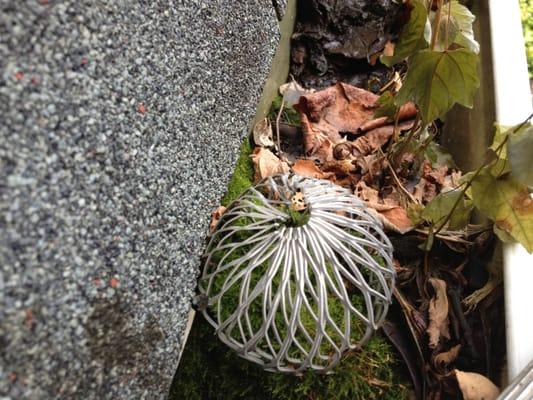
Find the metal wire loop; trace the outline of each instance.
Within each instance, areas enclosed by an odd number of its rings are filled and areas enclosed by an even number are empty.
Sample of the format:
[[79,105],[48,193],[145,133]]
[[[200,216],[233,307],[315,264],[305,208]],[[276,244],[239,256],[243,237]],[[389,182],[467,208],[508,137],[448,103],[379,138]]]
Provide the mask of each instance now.
[[[347,190],[328,181],[307,178],[292,174],[285,174],[266,178],[245,192],[231,204],[219,222],[207,247],[204,269],[199,281],[199,291],[209,299],[203,314],[215,329],[220,340],[244,358],[261,365],[267,370],[299,374],[310,368],[325,373],[329,372],[340,360],[344,352],[358,348],[367,341],[384,320],[391,300],[395,277],[392,261],[392,245],[383,231],[380,222],[366,210],[365,204]],[[295,193],[302,193],[307,209],[296,214],[290,205]]]

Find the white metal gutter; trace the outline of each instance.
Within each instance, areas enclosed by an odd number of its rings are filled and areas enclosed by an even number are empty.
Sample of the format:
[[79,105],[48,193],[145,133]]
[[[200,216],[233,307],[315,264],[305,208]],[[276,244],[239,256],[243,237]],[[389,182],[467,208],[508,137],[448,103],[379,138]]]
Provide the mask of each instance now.
[[[498,123],[502,125],[516,125],[528,117],[532,111],[532,105],[525,49],[521,23],[519,0],[489,0],[495,95],[496,114]],[[519,244],[504,245],[504,274],[508,375],[510,382],[521,373],[533,359],[533,257]]]

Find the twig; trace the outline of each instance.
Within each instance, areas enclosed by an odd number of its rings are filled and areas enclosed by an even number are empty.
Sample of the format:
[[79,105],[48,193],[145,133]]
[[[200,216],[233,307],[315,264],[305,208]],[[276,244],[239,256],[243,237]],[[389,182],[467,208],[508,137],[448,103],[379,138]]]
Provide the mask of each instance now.
[[438,0],[436,15],[433,28],[432,31],[433,32],[430,46],[431,50],[434,50],[439,34],[439,32],[441,21],[441,14],[442,10],[443,0]]
[[277,141],[278,149],[280,157],[281,157],[283,152],[282,153],[280,138],[280,121],[281,115],[283,111],[284,107],[284,98],[282,98],[282,101],[276,119],[276,123]]
[[396,163],[395,160],[400,160],[408,145],[411,142],[417,131],[419,131],[418,126],[418,125],[420,121],[420,116],[418,112],[417,114],[413,126],[409,132],[407,136],[401,144],[401,146],[397,153],[394,157],[392,157],[394,165]]
[[408,196],[410,200],[416,204],[420,202],[403,186],[394,170],[390,164],[386,159],[385,161],[396,183],[401,190]]
[[448,48],[449,42],[448,43],[449,37],[449,30],[451,14],[451,0],[449,0],[448,3],[448,17],[446,23],[445,43],[445,50],[449,49]]

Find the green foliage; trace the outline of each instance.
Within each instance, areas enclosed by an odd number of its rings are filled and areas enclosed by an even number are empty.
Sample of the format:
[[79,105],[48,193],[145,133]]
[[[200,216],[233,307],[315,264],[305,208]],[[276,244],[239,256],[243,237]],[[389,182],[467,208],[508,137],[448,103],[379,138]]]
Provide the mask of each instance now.
[[[478,55],[480,48],[479,43],[475,40],[472,25],[475,19],[475,17],[468,8],[462,5],[458,1],[454,0],[449,3],[450,13],[448,17],[448,4],[445,5],[441,16],[441,20],[439,26],[439,33],[435,42],[434,50],[439,51],[444,51],[452,44],[456,44],[469,50]],[[434,21],[436,17],[436,12],[430,12],[430,21]]]
[[236,164],[234,172],[231,179],[226,193],[221,201],[222,206],[226,206],[234,200],[245,190],[253,184],[254,168],[250,156],[252,152],[250,141],[246,138],[245,138],[240,148],[240,154]]
[[421,213],[421,218],[427,222],[437,225],[441,224],[449,215],[449,229],[454,230],[462,229],[468,224],[471,212],[473,207],[470,201],[465,201],[464,194],[459,189],[446,192],[442,192],[431,201],[424,209]]
[[443,117],[448,110],[456,103],[469,107],[473,106],[473,98],[479,83],[477,72],[478,56],[464,48],[442,52],[427,50],[422,50],[410,58],[407,76],[403,86],[396,97],[396,104],[401,105],[411,100],[417,104],[422,119],[426,124],[438,117]]
[[415,0],[410,3],[412,7],[409,20],[402,29],[399,39],[395,47],[394,54],[391,56],[381,56],[380,61],[385,65],[389,67],[406,59],[417,51],[428,47],[427,32],[428,17],[426,7],[419,0]]
[[[479,85],[477,74],[479,44],[475,41],[472,24],[475,19],[474,15],[464,6],[455,0],[445,3],[439,10],[428,13],[424,2],[414,0],[408,3],[411,8],[409,20],[402,29],[393,56],[381,56],[381,62],[389,66],[408,58],[408,71],[403,85],[395,99],[396,106],[400,106],[412,100],[418,107],[422,121],[427,124],[438,118],[442,118],[456,102],[467,107],[473,107],[473,97]],[[427,49],[429,41],[432,45]],[[390,106],[385,110],[390,111]]]
[[432,140],[426,148],[425,153],[426,158],[430,161],[433,167],[436,168],[445,165],[449,167],[455,167],[455,164],[453,158],[450,153],[448,153],[444,147],[440,145],[433,141]]
[[[496,227],[495,232],[502,240],[507,240],[509,235],[513,238],[521,243],[529,252],[533,252],[533,201],[530,196],[529,192],[525,186],[519,183],[510,175],[497,178],[492,175],[489,170],[484,170],[472,181],[472,194],[474,205],[483,213],[495,222]],[[502,231],[506,233],[503,236]]]
[[513,175],[517,181],[527,186],[533,187],[533,127],[529,126],[525,129],[523,129],[509,137],[507,149],[508,157]]
[[195,321],[184,353],[170,391],[169,400],[249,400],[295,400],[311,398],[317,400],[365,400],[369,399],[400,400],[407,398],[407,378],[403,376],[395,355],[387,341],[379,335],[373,337],[361,351],[347,353],[332,375],[322,375],[309,371],[301,377],[263,371],[259,366],[241,359],[233,352],[228,350],[216,337],[213,328],[199,314]]
[[374,118],[384,117],[388,117],[392,120],[397,112],[399,107],[395,103],[394,97],[388,90],[379,97],[378,101],[379,107],[374,114]]
[[522,22],[523,30],[525,41],[527,58],[530,78],[533,78],[533,2],[530,0],[520,0],[520,4],[522,17]]

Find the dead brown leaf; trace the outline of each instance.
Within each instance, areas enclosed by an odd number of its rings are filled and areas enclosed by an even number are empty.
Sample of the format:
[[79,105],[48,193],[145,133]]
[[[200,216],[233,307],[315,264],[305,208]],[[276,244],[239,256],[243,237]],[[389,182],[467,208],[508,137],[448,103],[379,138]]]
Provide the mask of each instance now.
[[[403,121],[413,119],[416,117],[417,111],[415,104],[411,102],[409,102],[400,107],[398,117],[398,121]],[[360,128],[361,131],[369,131],[383,126],[391,123],[390,119],[386,117],[380,117],[368,121],[363,124]]]
[[385,229],[389,231],[397,232],[403,234],[408,232],[414,228],[413,224],[407,214],[406,210],[399,205],[399,203],[394,201],[393,197],[387,198],[385,200],[380,198],[378,190],[375,189],[362,180],[355,185],[354,194],[364,201],[369,208],[368,209],[374,216],[382,222]]
[[268,147],[274,147],[272,127],[269,118],[264,118],[255,125],[253,129],[253,136],[254,142],[257,146]]
[[211,234],[213,233],[220,218],[225,212],[227,208],[223,206],[219,206],[212,212],[211,216],[211,220],[209,228],[210,235]]
[[395,43],[390,40],[388,40],[385,45],[382,54],[385,56],[391,56],[394,54],[395,44]]
[[338,83],[333,86],[318,92],[301,96],[298,104],[294,107],[300,112],[302,119],[303,141],[306,155],[310,156],[315,155],[325,142],[329,142],[330,148],[341,140],[340,132],[357,132],[363,123],[372,118],[375,109],[378,96],[365,90],[343,83]]
[[414,228],[413,224],[404,208],[397,206],[398,207],[393,207],[388,210],[379,211],[379,213],[384,219],[384,224],[385,228],[399,233],[404,234],[408,232]]
[[461,371],[456,369],[454,372],[464,399],[465,400],[496,400],[500,393],[499,388],[485,376],[475,373]]
[[[388,142],[394,133],[394,125],[385,125],[369,131],[360,137],[353,141],[353,146],[361,155],[367,155],[376,151]],[[399,131],[410,129],[413,125],[414,121],[409,121],[398,124]]]
[[449,339],[450,337],[449,329],[448,308],[449,305],[446,290],[446,282],[443,280],[435,278],[429,278],[429,281],[433,287],[436,295],[430,300],[429,309],[429,325],[427,331],[429,338],[429,348],[435,348],[439,344],[441,337]]
[[445,352],[440,353],[436,355],[433,361],[434,364],[437,369],[442,370],[456,359],[459,353],[461,348],[461,344],[457,344],[457,345],[453,347],[449,350]]
[[340,178],[347,176],[356,171],[356,164],[355,166],[350,159],[346,159],[344,160],[335,160],[327,162],[323,164],[322,169],[325,171],[333,174]]
[[301,126],[303,137],[304,151],[305,155],[321,162],[324,162],[333,159],[333,150],[335,143],[340,142],[342,138],[339,133],[333,130],[322,121],[316,124],[311,123],[306,114],[301,114]]
[[297,174],[302,176],[315,178],[320,179],[327,179],[334,175],[333,173],[329,173],[325,172],[318,168],[314,161],[305,159],[298,159],[292,167],[293,172]]
[[379,202],[379,193],[375,188],[370,187],[363,181],[359,181],[355,188],[354,192],[362,201],[378,204]]
[[282,161],[277,157],[269,150],[265,148],[260,147],[256,147],[253,152],[251,156],[252,160],[254,164],[255,174],[254,179],[256,182],[268,176],[289,172],[289,167],[287,163]]

